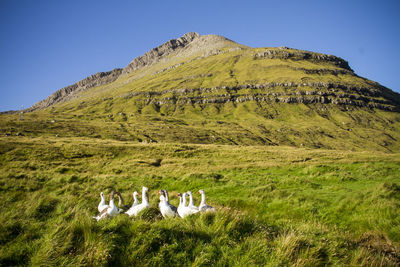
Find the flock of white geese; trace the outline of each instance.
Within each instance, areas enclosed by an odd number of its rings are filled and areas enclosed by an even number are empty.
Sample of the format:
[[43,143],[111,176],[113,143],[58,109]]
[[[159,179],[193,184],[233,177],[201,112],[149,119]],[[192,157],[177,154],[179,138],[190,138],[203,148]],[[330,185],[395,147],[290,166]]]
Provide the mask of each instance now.
[[[142,187],[142,201],[140,204],[137,198],[138,194],[138,191],[133,192],[133,197],[134,201],[131,207],[124,205],[124,201],[120,192],[113,191],[110,195],[110,200],[109,204],[106,204],[105,194],[102,191],[100,195],[101,200],[98,206],[99,215],[92,217],[98,221],[99,221],[105,218],[111,218],[119,214],[124,213],[130,216],[137,216],[142,211],[150,207],[148,195],[148,187]],[[215,211],[215,209],[205,203],[205,194],[204,190],[199,190],[198,193],[201,194],[201,201],[199,206],[194,205],[192,192],[190,191],[178,194],[180,200],[178,208],[169,203],[169,195],[167,190],[162,189],[158,192],[160,196],[159,209],[163,217],[174,217],[178,216],[182,218],[198,212],[202,212]],[[119,201],[118,208],[114,202],[115,195],[117,195]],[[189,202],[188,205],[186,199],[189,195]]]

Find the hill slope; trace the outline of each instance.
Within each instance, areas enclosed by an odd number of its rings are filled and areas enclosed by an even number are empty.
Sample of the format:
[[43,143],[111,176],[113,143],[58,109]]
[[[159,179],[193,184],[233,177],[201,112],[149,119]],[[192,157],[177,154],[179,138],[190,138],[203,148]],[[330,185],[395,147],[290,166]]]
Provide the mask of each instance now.
[[[362,149],[392,151],[400,151],[400,95],[374,82],[356,75],[345,60],[338,57],[283,47],[273,48],[249,48],[220,36],[189,33],[177,39],[169,41],[133,60],[127,67],[93,75],[75,84],[61,89],[26,111],[34,111],[25,115],[25,122],[17,122],[18,117],[14,116],[14,120],[2,117],[3,134],[23,133],[27,135],[48,134],[62,136],[83,136],[133,141],[234,144],[247,145],[285,145],[316,148]],[[38,128],[48,124],[52,125],[44,131]]]

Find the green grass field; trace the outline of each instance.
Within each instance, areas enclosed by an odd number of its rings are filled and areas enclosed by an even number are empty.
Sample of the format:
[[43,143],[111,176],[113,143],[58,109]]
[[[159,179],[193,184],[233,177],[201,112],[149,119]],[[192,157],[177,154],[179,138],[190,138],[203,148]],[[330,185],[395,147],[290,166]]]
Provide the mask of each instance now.
[[[380,266],[398,266],[400,259],[400,155],[396,153],[331,150],[268,146],[201,145],[172,143],[146,144],[81,137],[45,137],[9,136],[0,138],[0,200],[3,204],[0,209],[0,266],[29,265],[35,266],[76,265],[104,266],[109,265],[137,265],[141,266],[178,265],[208,266],[213,265],[319,266],[323,265]],[[96,215],[100,191],[120,190],[128,203],[132,203],[131,193],[145,185],[149,187],[151,208],[135,219],[123,215],[99,222],[91,218]],[[172,204],[178,205],[178,199],[172,195],[176,192],[205,190],[209,204],[217,208],[216,213],[196,215],[187,218],[161,219],[158,210],[157,191],[163,187],[170,191]],[[200,200],[196,193],[194,201],[198,204]]]

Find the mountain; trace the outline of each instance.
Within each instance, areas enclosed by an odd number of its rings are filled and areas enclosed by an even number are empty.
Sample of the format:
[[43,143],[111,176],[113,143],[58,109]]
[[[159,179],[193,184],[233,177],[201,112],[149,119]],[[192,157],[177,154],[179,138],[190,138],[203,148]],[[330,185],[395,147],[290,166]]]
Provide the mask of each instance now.
[[[335,56],[283,47],[250,48],[218,35],[200,35],[196,33],[188,33],[179,38],[171,40],[136,58],[124,68],[94,74],[74,84],[61,89],[26,110],[25,124],[19,125],[18,131],[33,135],[42,134],[73,135],[143,142],[209,143],[245,145],[285,145],[301,147],[339,149],[362,149],[396,151],[400,150],[400,95],[377,83],[356,75],[345,60]],[[44,131],[38,124],[46,125],[51,121],[56,121]],[[27,121],[32,122],[28,128]],[[35,121],[28,120],[33,116]]]
[[[304,266],[399,266],[400,258],[400,142],[399,95],[379,84],[356,75],[347,62],[339,57],[284,47],[270,48],[250,48],[220,36],[189,33],[180,38],[166,42],[135,59],[126,67],[96,74],[59,90],[26,111],[0,114],[0,266]],[[191,216],[164,219],[159,210],[159,189],[168,189],[171,205],[179,206],[178,192],[205,190],[207,203],[215,208],[215,212],[197,213]],[[99,193],[103,192],[108,203],[116,191],[129,207],[132,203],[132,192],[141,190],[142,186],[147,186],[150,207],[134,218],[123,214],[97,222],[93,217],[98,213]],[[194,204],[200,204],[200,195],[194,194]]]

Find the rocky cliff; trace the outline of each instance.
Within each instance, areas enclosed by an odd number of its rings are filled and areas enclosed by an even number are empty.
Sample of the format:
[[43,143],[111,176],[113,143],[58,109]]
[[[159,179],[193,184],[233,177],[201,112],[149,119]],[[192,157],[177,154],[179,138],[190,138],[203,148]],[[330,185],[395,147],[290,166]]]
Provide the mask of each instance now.
[[63,88],[58,90],[47,98],[37,103],[26,111],[33,111],[39,109],[45,108],[60,102],[66,101],[70,99],[75,95],[80,92],[94,87],[99,86],[110,83],[116,80],[122,73],[122,69],[115,69],[108,72],[99,72],[84,79],[72,85]]
[[162,58],[166,57],[175,51],[180,50],[184,48],[195,39],[200,37],[199,33],[191,32],[185,34],[181,37],[177,39],[173,39],[157,47],[152,49],[148,52],[141,56],[134,59],[128,66],[123,69],[123,74],[129,73],[145,66],[150,65],[158,61]]
[[281,59],[285,59],[296,60],[296,61],[301,60],[317,61],[324,62],[329,62],[334,64],[334,65],[346,70],[353,72],[348,63],[348,62],[341,58],[332,55],[328,55],[316,53],[313,53],[305,51],[301,51],[287,52],[289,48],[285,47],[280,47],[274,50],[270,49],[254,54],[255,58]]
[[[152,103],[157,106],[168,105],[181,106],[197,104],[209,104],[240,103],[254,101],[261,103],[293,103],[314,104],[318,103],[339,105],[345,107],[362,107],[375,108],[390,111],[399,111],[400,103],[400,99],[399,95],[394,94],[389,97],[382,98],[382,91],[390,95],[390,90],[381,87],[381,91],[360,87],[348,87],[343,85],[332,83],[268,83],[266,84],[251,84],[235,86],[231,87],[227,86],[208,88],[196,88],[176,89],[161,91],[140,92],[130,93],[123,96],[126,99],[136,98],[139,99],[145,97],[148,103]],[[275,88],[286,89],[279,92],[264,89],[277,89]],[[257,92],[259,88],[265,91],[263,93]]]

